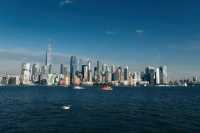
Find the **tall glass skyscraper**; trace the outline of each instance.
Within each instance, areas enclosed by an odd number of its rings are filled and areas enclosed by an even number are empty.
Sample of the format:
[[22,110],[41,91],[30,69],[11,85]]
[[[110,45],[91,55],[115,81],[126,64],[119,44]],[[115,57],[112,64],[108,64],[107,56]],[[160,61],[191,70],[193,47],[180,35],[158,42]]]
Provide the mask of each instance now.
[[64,65],[62,64],[60,64],[60,74],[64,74]]
[[88,74],[89,70],[88,72],[88,66],[86,65],[82,65],[82,71],[83,81],[86,82],[88,81]]
[[156,68],[156,74],[155,72],[156,76],[155,74],[156,80],[156,84],[160,84],[160,69],[158,68]]
[[127,81],[129,77],[128,71],[128,67],[127,65],[124,69],[124,80]]
[[31,64],[29,63],[23,63],[21,67],[21,68],[20,83],[23,84],[30,84],[31,74]]
[[123,74],[122,67],[118,67],[116,71],[115,79],[116,77],[115,81],[116,79],[119,83],[120,82],[123,80],[122,77],[123,79],[122,74],[123,76],[122,72]]
[[37,82],[39,79],[39,71],[40,67],[39,64],[33,64],[32,69],[32,74],[31,79],[33,82]]
[[67,66],[63,64],[60,64],[60,74],[61,74],[66,76],[67,74]]
[[149,82],[149,84],[154,85],[155,83],[155,68],[150,66],[148,66],[145,70],[145,80]]
[[51,64],[52,56],[52,52],[51,43],[50,45],[49,43],[48,48],[46,52],[46,54],[45,65],[47,66]]
[[160,84],[167,84],[168,83],[167,74],[167,66],[163,66],[159,67],[160,72],[159,70],[160,76]]
[[101,65],[100,61],[97,61],[97,82],[100,82],[101,80]]
[[91,82],[92,82],[92,66],[91,68],[92,63],[89,59],[87,64],[88,66],[88,81]]
[[78,70],[78,61],[76,56],[71,56],[70,61],[70,83],[73,84],[75,79],[77,68]]

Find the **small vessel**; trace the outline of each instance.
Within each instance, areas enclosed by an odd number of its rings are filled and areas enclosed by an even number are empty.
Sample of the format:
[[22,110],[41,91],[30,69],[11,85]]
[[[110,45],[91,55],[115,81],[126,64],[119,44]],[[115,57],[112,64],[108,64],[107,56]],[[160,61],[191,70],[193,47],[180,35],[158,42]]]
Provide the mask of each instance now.
[[79,86],[74,86],[74,90],[75,89],[79,90],[84,89],[83,87]]
[[101,90],[108,91],[110,91],[114,89],[110,86],[106,84],[105,84],[101,86]]
[[67,106],[62,106],[62,109],[67,110],[68,110],[72,107],[69,105]]
[[187,87],[188,86],[187,83],[183,83],[185,84],[182,86]]

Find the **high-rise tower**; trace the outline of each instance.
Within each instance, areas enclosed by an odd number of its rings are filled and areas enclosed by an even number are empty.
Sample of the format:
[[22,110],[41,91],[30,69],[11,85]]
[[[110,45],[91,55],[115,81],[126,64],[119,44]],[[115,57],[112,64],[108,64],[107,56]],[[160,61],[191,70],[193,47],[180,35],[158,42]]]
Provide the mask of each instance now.
[[156,68],[156,74],[155,72],[156,76],[155,74],[156,80],[156,84],[160,84],[160,69],[158,68]]
[[92,63],[89,59],[87,64],[88,66],[88,81],[91,82],[92,82],[92,70],[91,65]]
[[27,85],[31,83],[30,80],[31,82],[31,64],[29,63],[23,63],[21,67],[21,68],[20,83],[23,84]]
[[88,71],[89,73],[88,66],[86,65],[82,65],[82,72],[83,78],[83,82],[87,82],[88,80]]
[[101,66],[102,66],[100,62],[101,61],[97,61],[97,68],[96,66],[97,70],[97,82],[101,82]]
[[51,64],[52,58],[52,51],[51,42],[48,46],[48,50],[47,48],[46,53],[45,65],[48,66]]
[[71,56],[70,61],[70,83],[73,84],[75,80],[76,73],[78,68],[78,61],[76,57],[77,56]]
[[162,66],[159,68],[160,72],[159,70],[160,74],[160,84],[167,84],[168,83],[167,72],[167,66]]
[[32,82],[37,82],[39,79],[39,68],[40,68],[39,64],[33,64],[32,69],[32,73],[31,78]]
[[148,66],[145,70],[145,81],[148,81],[150,85],[154,85],[155,83],[155,68],[150,66]]
[[129,77],[128,67],[127,65],[124,69],[124,80],[127,81]]

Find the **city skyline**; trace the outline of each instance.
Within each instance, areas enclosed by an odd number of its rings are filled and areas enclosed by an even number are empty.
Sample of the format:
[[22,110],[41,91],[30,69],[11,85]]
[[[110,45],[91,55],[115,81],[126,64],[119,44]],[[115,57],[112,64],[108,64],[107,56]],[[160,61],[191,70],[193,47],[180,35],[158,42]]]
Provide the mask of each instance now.
[[[168,77],[168,73],[167,66],[163,65],[158,67],[151,66],[147,66],[144,71],[130,71],[128,66],[117,65],[112,63],[106,64],[102,61],[96,60],[96,63],[90,59],[84,60],[75,56],[70,56],[70,64],[62,64],[58,67],[59,71],[55,71],[56,66],[53,64],[52,56],[53,58],[52,52],[53,50],[50,43],[47,48],[45,52],[45,58],[43,63],[36,63],[32,64],[29,62],[23,62],[21,65],[20,74],[15,75],[6,72],[4,75],[0,75],[0,84],[3,85],[46,85],[50,86],[54,85],[69,86],[81,86],[79,85],[87,86],[100,85],[104,84],[118,86],[145,86],[149,85],[151,86],[156,85],[160,86],[177,85],[182,85],[183,83],[181,80],[172,81]],[[189,84],[198,83],[198,77],[193,77],[193,80],[184,80],[184,83],[189,83]]]
[[[156,67],[150,66],[146,67],[144,71],[138,72],[130,72],[128,66],[124,66],[112,64],[106,64],[101,61],[97,60],[95,65],[91,60],[83,61],[75,56],[71,56],[70,59],[69,70],[65,64],[60,64],[59,70],[60,69],[59,73],[54,71],[55,67],[52,63],[52,48],[49,44],[45,54],[45,60],[43,64],[38,64],[22,63],[21,68],[21,72],[19,76],[14,76],[7,74],[1,77],[1,82],[4,86],[5,84],[12,85],[46,85],[50,86],[54,85],[69,86],[81,86],[79,85],[87,86],[100,85],[104,84],[118,86],[145,86],[149,85],[152,86],[156,85],[160,86],[173,85],[182,85],[182,81],[178,82],[169,80],[168,77],[167,66],[162,66]],[[183,82],[192,84],[198,82],[198,78],[196,76],[193,81],[188,80]]]
[[[70,59],[72,56],[76,56],[77,60],[83,62],[81,62],[79,67],[81,67],[81,64],[83,64],[87,62],[87,61],[91,61],[92,65],[94,66],[96,63],[96,61],[100,61],[102,63],[110,65],[121,66],[125,68],[128,67],[131,72],[143,72],[146,67],[151,66],[158,67],[166,65],[164,64],[146,64],[139,68],[132,66],[126,65],[129,63],[125,64],[115,64],[111,61],[112,62],[104,61],[104,60],[97,57],[82,57],[74,55],[65,55],[64,53],[52,52],[51,55],[50,60],[51,64],[49,64],[54,66],[53,72],[58,73],[59,73],[60,69],[60,65],[62,64],[67,66],[67,68],[70,68]],[[32,54],[29,56],[27,55],[27,58],[21,58],[20,60],[18,56],[17,58],[13,56],[16,54],[20,54],[22,53],[12,52],[14,53],[13,55],[11,54],[13,57],[17,59],[18,58],[19,62],[16,63],[19,63],[14,65],[16,66],[8,66],[8,69],[5,68],[5,70],[3,69],[0,70],[0,74],[4,74],[6,73],[11,74],[15,74],[19,75],[20,73],[21,64],[25,62],[33,64],[45,65],[49,65],[47,63],[47,57],[49,49],[49,44],[48,46],[47,44],[48,48],[45,49],[40,51],[42,52],[40,54],[38,51],[34,53],[36,54]],[[195,76],[199,77],[199,75],[195,73],[188,74],[186,71],[186,74],[180,72],[179,75],[173,76],[173,72],[171,72],[171,69],[169,69],[168,74],[169,79],[172,80],[189,79],[187,78],[191,79]],[[29,52],[30,53],[32,51],[26,51],[28,55]],[[5,50],[0,51],[0,52],[4,52],[7,50],[3,49]],[[20,50],[24,50],[20,52],[24,52],[25,50],[23,49]],[[50,48],[51,50],[53,49],[51,48]],[[70,69],[67,70],[70,71]],[[5,71],[6,70],[8,71]]]
[[8,1],[2,0],[0,7],[0,27],[2,32],[0,34],[0,72],[15,72],[19,70],[22,62],[44,62],[44,54],[49,40],[54,40],[52,45],[54,57],[54,64],[68,64],[70,55],[75,55],[79,57],[89,58],[94,57],[107,63],[123,65],[128,65],[131,71],[140,71],[149,65],[155,66],[164,65],[168,65],[169,75],[170,78],[182,78],[200,75],[199,64],[197,61],[199,57],[199,32],[200,28],[198,24],[200,20],[198,16],[200,12],[197,6],[199,2],[193,0],[181,2],[176,0],[172,1],[163,2],[156,0],[154,2],[145,0],[139,1],[133,1],[127,0],[123,1],[117,0],[103,1],[94,1],[88,0],[84,1],[78,0],[70,0],[64,1],[60,0],[48,1],[37,1],[13,0],[11,5]]

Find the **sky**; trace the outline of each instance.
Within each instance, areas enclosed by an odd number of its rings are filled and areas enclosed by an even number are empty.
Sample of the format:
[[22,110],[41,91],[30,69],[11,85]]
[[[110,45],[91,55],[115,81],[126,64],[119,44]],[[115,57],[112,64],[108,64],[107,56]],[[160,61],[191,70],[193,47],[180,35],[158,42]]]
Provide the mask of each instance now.
[[167,65],[170,78],[182,78],[194,75],[200,76],[200,64],[199,60],[200,56],[200,1],[196,0],[107,0],[14,0],[10,1],[6,0],[0,0],[0,73],[7,71],[11,73],[19,72],[21,62],[44,62],[44,53],[50,40],[53,44],[54,60],[55,64],[64,63],[69,64],[67,57],[73,55],[84,58],[89,58],[102,60],[106,63],[122,65],[128,65],[130,70],[135,71],[142,71],[145,67],[150,65],[156,67],[162,65]]

